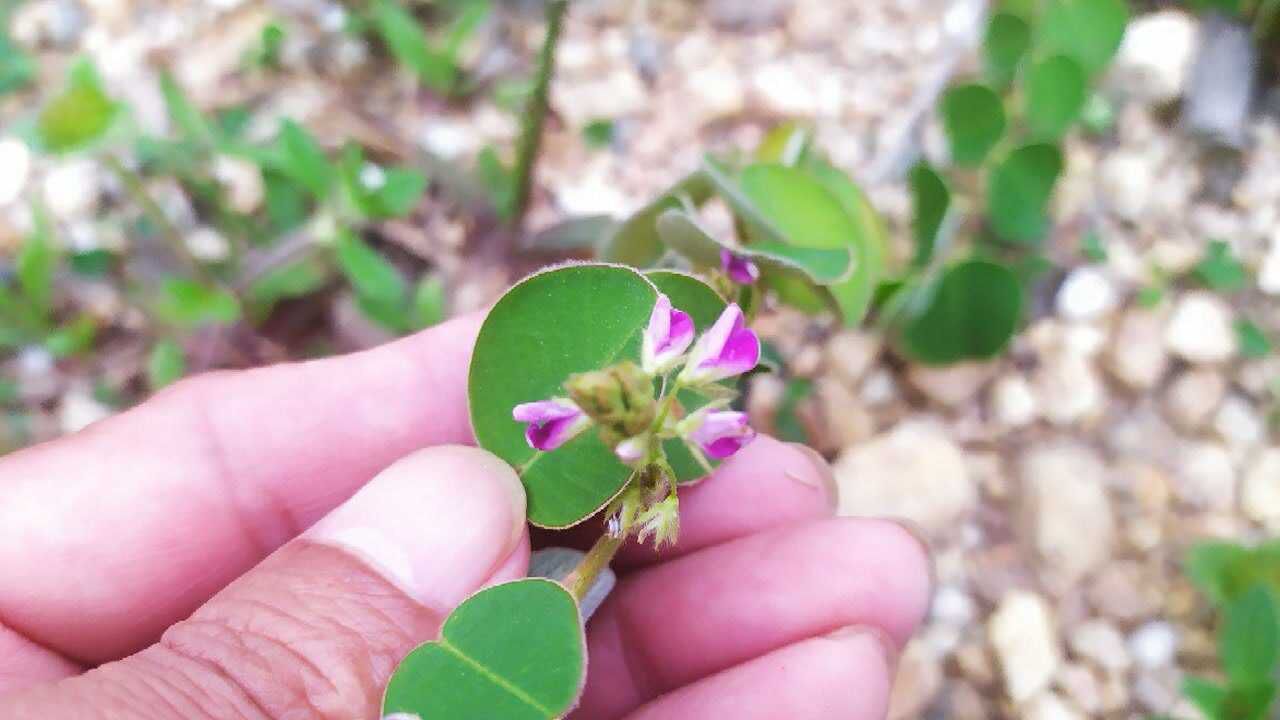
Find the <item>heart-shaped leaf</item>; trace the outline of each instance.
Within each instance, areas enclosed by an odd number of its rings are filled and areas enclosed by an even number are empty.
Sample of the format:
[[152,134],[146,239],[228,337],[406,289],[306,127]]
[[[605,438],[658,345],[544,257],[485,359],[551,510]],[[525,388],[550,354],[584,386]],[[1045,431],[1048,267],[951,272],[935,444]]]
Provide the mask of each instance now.
[[917,267],[924,267],[928,265],[936,253],[938,242],[950,205],[950,191],[944,179],[927,163],[921,162],[914,167],[910,174],[910,181],[914,202],[913,232],[915,243],[915,251],[912,264]]
[[664,210],[674,207],[680,207],[684,198],[696,205],[702,203],[710,196],[711,187],[705,175],[700,171],[695,171],[682,179],[647,205],[636,212],[615,229],[602,248],[600,257],[604,260],[639,267],[650,266],[663,256],[663,246],[656,227],[656,219]]
[[945,364],[968,359],[987,359],[1001,352],[1015,331],[1021,315],[1022,289],[1017,277],[1003,265],[986,260],[970,259],[949,267],[940,279],[916,289],[905,312],[906,320],[899,333],[901,350],[910,358],[926,364]]
[[1042,140],[1055,140],[1065,133],[1080,115],[1087,98],[1085,72],[1076,61],[1066,55],[1056,55],[1033,63],[1026,77],[1026,122],[1032,135]]
[[[598,264],[574,264],[543,271],[516,284],[494,305],[479,333],[470,367],[469,392],[472,425],[479,444],[518,468],[527,491],[529,521],[544,527],[569,527],[592,515],[620,490],[631,473],[593,431],[583,433],[552,452],[537,453],[526,443],[523,427],[511,418],[513,406],[564,395],[563,383],[574,373],[598,370],[625,360],[639,361],[641,336],[660,290],[669,296],[675,306],[690,314],[699,332],[711,326],[725,304],[708,285],[690,276],[673,272],[654,273],[651,280],[631,268]],[[667,448],[681,482],[698,478],[703,472],[677,441]],[[700,406],[692,401],[685,403],[687,410]]]
[[1090,75],[1098,73],[1109,63],[1121,44],[1129,16],[1126,0],[1050,0],[1038,25],[1039,32],[1038,43],[1046,54],[1064,54],[1076,60]]
[[486,588],[467,599],[452,612],[442,627],[440,639],[418,647],[401,662],[385,689],[382,714],[406,713],[424,720],[453,720],[459,718],[502,718],[506,720],[550,720],[564,716],[576,703],[585,682],[586,658],[585,639],[577,605],[570,592],[554,581],[530,578]]
[[999,12],[992,16],[987,28],[983,47],[984,65],[987,77],[996,85],[1002,87],[1007,86],[1013,79],[1020,63],[1030,46],[1031,38],[1030,26],[1023,18],[1013,13]]
[[1062,168],[1062,157],[1057,147],[1047,144],[1030,144],[1015,149],[993,168],[988,179],[988,211],[991,224],[996,233],[1006,241],[1027,244],[1038,242],[1048,230],[1047,206],[1054,186]]
[[1003,135],[1006,127],[1006,118],[1001,99],[992,89],[980,84],[967,84],[951,88],[942,96],[940,108],[944,127],[948,138],[952,159],[958,166],[973,166],[980,164]]
[[846,248],[829,249],[801,247],[773,241],[762,241],[746,246],[737,246],[720,240],[704,228],[687,211],[675,208],[664,211],[658,218],[657,227],[665,244],[686,257],[697,267],[718,267],[721,261],[720,250],[727,250],[741,256],[750,258],[764,265],[775,265],[785,269],[800,271],[816,284],[825,285],[840,281],[848,277],[853,261],[850,251]]

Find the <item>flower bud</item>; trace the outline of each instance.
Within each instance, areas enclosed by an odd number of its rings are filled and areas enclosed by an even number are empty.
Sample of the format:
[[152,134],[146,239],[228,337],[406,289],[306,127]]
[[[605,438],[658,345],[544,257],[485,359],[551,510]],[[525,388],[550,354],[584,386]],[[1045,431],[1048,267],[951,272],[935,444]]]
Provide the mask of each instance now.
[[633,362],[627,361],[606,369],[576,374],[564,384],[574,403],[600,426],[601,439],[612,448],[623,441],[641,434],[649,429],[655,418],[656,403],[652,378]]

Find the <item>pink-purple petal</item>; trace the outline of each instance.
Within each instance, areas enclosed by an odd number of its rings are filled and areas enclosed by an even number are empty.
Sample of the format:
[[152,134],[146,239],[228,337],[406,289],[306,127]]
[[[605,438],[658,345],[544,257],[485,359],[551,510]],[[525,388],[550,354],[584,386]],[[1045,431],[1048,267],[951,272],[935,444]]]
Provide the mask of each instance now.
[[722,268],[733,282],[743,285],[754,284],[759,278],[759,268],[754,262],[747,258],[736,254],[727,249],[721,248],[721,260]]
[[694,337],[694,325],[689,315],[673,307],[668,297],[660,294],[656,301],[643,337],[642,350],[642,364],[648,373],[666,372],[688,348]]
[[570,401],[555,399],[521,404],[513,408],[512,417],[518,422],[527,423],[525,434],[526,440],[530,446],[538,450],[549,451],[558,448],[587,426],[589,422],[584,413]]
[[736,304],[730,304],[713,325],[699,340],[692,351],[686,370],[682,375],[685,381],[696,383],[713,382],[749,371],[758,363],[760,354],[760,342],[755,333],[746,327],[744,314]]
[[739,411],[702,411],[691,418],[698,424],[689,434],[689,439],[699,445],[705,454],[715,459],[724,459],[734,454],[753,439],[756,434],[754,429],[750,427],[747,414]]

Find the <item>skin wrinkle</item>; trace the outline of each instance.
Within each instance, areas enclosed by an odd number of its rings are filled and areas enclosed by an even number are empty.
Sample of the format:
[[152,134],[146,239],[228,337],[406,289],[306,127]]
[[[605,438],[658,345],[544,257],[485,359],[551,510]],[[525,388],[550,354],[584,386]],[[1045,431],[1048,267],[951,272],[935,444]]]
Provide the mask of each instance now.
[[[264,503],[248,503],[245,498],[246,490],[237,478],[252,477],[252,473],[237,473],[231,465],[224,435],[212,409],[215,405],[209,396],[217,394],[221,387],[228,384],[224,379],[229,376],[221,372],[193,379],[189,389],[191,413],[204,431],[198,435],[205,441],[200,447],[208,460],[202,466],[210,467],[217,486],[224,489],[223,496],[229,499],[232,513],[246,530],[246,536],[252,540],[254,550],[259,557],[265,557],[289,539],[298,535],[305,528],[265,483],[256,483],[247,492],[261,497]],[[255,505],[263,505],[268,511],[266,521],[257,517],[258,513],[251,509]]]
[[[387,621],[393,617],[417,617],[417,623],[438,627],[438,616],[419,606],[372,571],[355,565],[360,562],[331,547],[308,544],[292,547],[278,563],[285,571],[264,567],[248,588],[233,585],[215,608],[175,627],[161,641],[166,650],[201,663],[241,691],[270,717],[287,717],[301,711],[306,718],[339,718],[362,717],[377,704],[383,678],[398,659],[400,648],[410,646],[419,635],[405,622]],[[321,562],[344,569],[323,585],[313,586],[291,569],[308,563],[297,555],[311,555],[310,564]],[[273,618],[264,622],[245,623],[243,618],[259,618],[265,608]],[[257,596],[279,592],[283,586],[287,593],[273,602]],[[345,620],[359,617],[360,625],[353,627]],[[399,607],[398,613],[382,607],[389,603]],[[379,607],[378,614],[368,613],[369,607]]]

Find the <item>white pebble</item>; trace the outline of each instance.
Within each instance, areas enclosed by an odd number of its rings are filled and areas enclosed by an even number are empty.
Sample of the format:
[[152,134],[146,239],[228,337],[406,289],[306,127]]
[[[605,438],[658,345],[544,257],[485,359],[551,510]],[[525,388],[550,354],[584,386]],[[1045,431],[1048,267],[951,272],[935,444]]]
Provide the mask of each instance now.
[[1118,295],[1110,279],[1104,271],[1091,267],[1081,267],[1071,272],[1064,281],[1057,295],[1056,304],[1058,314],[1069,320],[1080,321],[1090,321],[1104,316],[1113,310],[1118,304]]
[[4,206],[14,202],[19,198],[27,183],[30,174],[31,162],[31,154],[25,143],[14,138],[6,138],[0,141],[0,206]]
[[1148,669],[1156,669],[1169,666],[1175,658],[1178,643],[1177,632],[1167,621],[1152,621],[1145,624],[1132,633],[1127,641],[1130,654],[1137,664]]
[[219,262],[225,260],[230,254],[230,244],[226,237],[213,228],[205,226],[196,229],[187,236],[186,245],[196,259],[208,262]]
[[1216,363],[1228,361],[1237,353],[1237,343],[1231,309],[1220,297],[1205,291],[1193,291],[1183,296],[1177,304],[1166,328],[1165,341],[1171,352],[1192,363]]
[[386,182],[386,173],[381,167],[373,163],[366,163],[361,169],[359,176],[359,181],[364,188],[368,190],[375,191],[383,187]]

